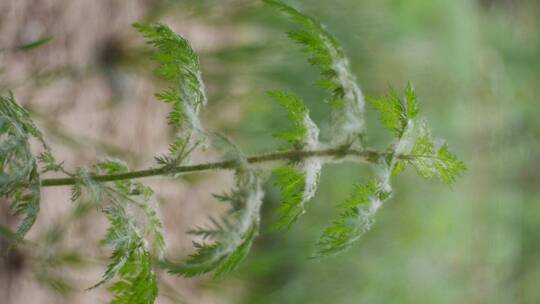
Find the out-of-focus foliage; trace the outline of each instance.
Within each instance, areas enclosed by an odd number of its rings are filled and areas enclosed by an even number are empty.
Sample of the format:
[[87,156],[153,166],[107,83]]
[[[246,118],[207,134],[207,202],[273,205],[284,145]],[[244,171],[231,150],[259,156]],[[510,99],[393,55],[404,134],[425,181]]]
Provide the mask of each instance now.
[[[43,172],[59,169],[49,147],[44,140],[43,135],[33,123],[27,111],[18,105],[12,94],[6,97],[0,97],[0,197],[8,197],[12,200],[11,210],[16,215],[23,215],[23,218],[16,231],[16,237],[21,240],[35,223],[40,207],[40,181],[38,163],[38,159],[43,162],[44,166]],[[30,138],[36,138],[41,144],[44,150],[38,157],[34,157],[30,149]]]
[[[392,201],[378,214],[377,223],[359,242],[357,246],[332,261],[316,262],[305,258],[312,248],[312,242],[322,231],[313,228],[336,218],[333,203],[336,197],[346,201],[353,189],[345,181],[366,181],[367,170],[361,166],[340,167],[328,165],[321,179],[317,197],[309,204],[312,216],[301,218],[286,235],[275,233],[262,237],[241,270],[240,279],[247,291],[242,303],[386,303],[390,302],[423,303],[489,302],[494,303],[536,303],[540,297],[536,286],[540,278],[540,263],[536,257],[540,240],[538,174],[540,166],[540,108],[537,101],[540,91],[536,80],[540,78],[540,4],[534,0],[515,1],[483,0],[406,1],[396,0],[370,1],[343,0],[339,1],[287,1],[316,17],[339,39],[350,58],[351,71],[356,75],[366,96],[383,96],[389,85],[401,89],[411,80],[421,101],[423,116],[427,118],[433,134],[447,138],[455,152],[467,163],[468,172],[450,188],[412,177],[415,170],[406,169],[394,181],[396,192]],[[179,2],[178,8],[198,12],[195,18],[239,29],[253,30],[258,36],[254,43],[202,54],[202,62],[218,62],[207,80],[208,84],[228,84],[231,68],[245,86],[253,88],[243,94],[247,110],[238,126],[232,130],[242,146],[253,152],[265,150],[280,143],[262,135],[269,128],[281,133],[289,130],[281,110],[268,104],[260,89],[270,82],[276,87],[293,88],[310,109],[310,116],[321,128],[327,121],[328,107],[320,102],[321,90],[313,89],[319,72],[303,62],[304,55],[293,49],[281,31],[291,28],[288,22],[278,23],[279,18],[270,18],[265,10],[239,4],[229,13],[220,14],[218,0]],[[376,130],[378,115],[369,105],[366,109],[366,122],[370,135],[366,140],[369,146],[385,147],[391,134]],[[228,104],[240,99],[230,97],[217,86],[218,92],[210,90],[209,94],[223,97],[212,101]],[[280,200],[277,192],[270,192],[264,210],[271,213]],[[435,140],[435,147],[443,147],[442,143]],[[272,223],[263,221],[263,229]]]
[[165,261],[164,265],[170,273],[190,277],[214,271],[214,275],[218,277],[235,270],[244,259],[250,250],[253,242],[259,231],[260,219],[260,211],[263,195],[260,177],[255,170],[247,168],[239,168],[236,173],[236,186],[231,192],[216,196],[219,200],[231,204],[229,214],[221,220],[212,220],[212,224],[189,231],[191,234],[200,236],[206,241],[211,241],[212,243],[194,243],[197,252],[193,254],[183,264],[177,265]]

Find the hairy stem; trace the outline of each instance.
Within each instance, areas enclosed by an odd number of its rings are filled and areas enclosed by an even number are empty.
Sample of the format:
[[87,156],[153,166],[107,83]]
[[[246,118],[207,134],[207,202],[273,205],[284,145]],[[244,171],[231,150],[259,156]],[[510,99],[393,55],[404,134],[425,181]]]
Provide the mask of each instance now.
[[[328,148],[330,149],[310,150],[295,150],[281,151],[247,157],[247,162],[251,164],[257,164],[285,160],[294,161],[316,157],[322,157],[340,159],[347,158],[362,162],[377,162],[379,158],[387,154],[370,150],[362,150],[338,148]],[[221,161],[174,167],[167,166],[118,174],[100,175],[95,175],[91,177],[98,182],[105,182],[129,179],[133,179],[154,176],[193,172],[228,169],[233,169],[238,166],[238,162],[234,160]],[[44,179],[40,182],[43,187],[72,185],[76,183],[76,178],[51,178],[49,179]]]

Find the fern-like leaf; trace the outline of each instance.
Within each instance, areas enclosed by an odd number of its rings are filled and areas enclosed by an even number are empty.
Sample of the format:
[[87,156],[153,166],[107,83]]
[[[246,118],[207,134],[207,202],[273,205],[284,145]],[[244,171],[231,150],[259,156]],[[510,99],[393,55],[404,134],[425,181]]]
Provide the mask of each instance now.
[[120,273],[121,269],[126,265],[131,257],[131,255],[136,253],[142,245],[142,239],[136,229],[134,218],[127,214],[127,210],[120,205],[104,209],[104,212],[110,222],[110,226],[104,238],[103,242],[108,245],[113,249],[110,262],[107,267],[102,280],[90,288],[95,288],[107,282]]
[[92,176],[96,174],[118,174],[128,172],[129,168],[124,162],[117,160],[108,160],[98,164],[96,168],[97,172],[92,174],[83,169],[78,169],[74,176],[76,180],[72,196],[72,200],[79,200],[83,193],[88,193],[88,198],[94,202],[105,214],[111,224],[104,238],[103,242],[112,248],[112,254],[108,265],[101,280],[89,289],[98,287],[112,280],[116,277],[119,278],[108,289],[114,294],[111,303],[154,303],[157,293],[157,279],[153,270],[152,255],[161,258],[165,247],[165,243],[162,228],[154,203],[152,189],[141,183],[128,180],[120,180],[107,184],[95,182]]
[[309,116],[308,111],[301,99],[295,95],[277,91],[267,93],[272,97],[287,111],[289,120],[293,125],[293,130],[284,133],[274,134],[274,137],[286,140],[295,147],[299,149],[303,148],[306,144],[305,142],[308,132],[305,122],[306,119],[310,119]]
[[465,164],[461,161],[457,159],[455,155],[449,152],[447,145],[443,145],[436,153],[437,157],[436,158],[437,160],[434,165],[436,166],[437,170],[439,176],[442,181],[448,184],[454,183],[457,178],[462,175],[466,168]]
[[260,179],[255,171],[245,168],[240,168],[236,175],[236,186],[231,193],[217,196],[220,200],[230,203],[232,207],[228,217],[220,222],[212,220],[213,224],[208,227],[190,232],[195,235],[202,235],[213,243],[194,243],[196,250],[183,264],[178,265],[166,260],[163,265],[170,273],[190,277],[214,271],[214,276],[218,277],[235,270],[248,253],[254,239],[258,233],[260,221],[260,211],[263,195]]
[[309,111],[302,100],[297,96],[293,94],[277,91],[267,93],[273,98],[287,111],[289,121],[293,124],[293,130],[283,133],[273,135],[277,138],[283,139],[289,142],[295,149],[310,148],[315,148],[319,142],[319,135],[320,131],[316,125],[311,119],[309,115]]
[[299,217],[305,213],[304,191],[306,184],[305,177],[303,173],[290,166],[277,168],[274,172],[277,178],[274,184],[282,190],[280,201],[281,205],[278,211],[280,218],[276,224],[278,228],[286,227],[289,228],[293,223],[297,221]]
[[80,200],[83,195],[87,197],[90,202],[96,205],[101,205],[104,195],[104,186],[93,179],[90,172],[86,169],[82,168],[77,168],[73,176],[75,179],[75,183],[72,188],[71,197],[71,202],[76,202]]
[[[138,221],[137,226],[141,229],[144,236],[148,236],[152,242],[153,254],[159,257],[162,256],[166,246],[163,231],[163,226],[158,214],[157,207],[157,203],[154,198],[154,191],[149,187],[142,183],[129,180],[114,181],[114,186],[108,189],[108,194],[113,200],[122,201],[126,204],[136,206],[137,210],[143,213],[145,220],[144,222]],[[123,161],[110,159],[100,163],[98,166],[102,171],[108,174],[118,174],[128,172],[129,168]]]
[[289,32],[289,37],[303,47],[303,51],[310,55],[309,62],[319,68],[323,79],[318,83],[330,94],[329,103],[334,109],[333,113],[335,133],[340,135],[334,137],[335,142],[346,140],[355,140],[364,133],[364,97],[357,83],[355,77],[350,70],[349,62],[343,50],[335,38],[317,21],[279,0],[263,0],[269,5],[281,11],[300,27],[300,30]]
[[289,228],[306,212],[305,205],[308,201],[314,197],[318,184],[322,168],[322,163],[319,159],[313,158],[302,161],[294,166],[291,165],[278,168],[274,172],[276,178],[275,184],[281,189],[280,208],[278,209],[279,219],[276,224],[276,228]]
[[23,218],[16,231],[17,238],[22,240],[35,222],[39,213],[40,193],[40,176],[38,166],[38,159],[32,155],[29,142],[31,137],[37,139],[42,145],[44,151],[41,160],[45,165],[44,171],[52,170],[58,167],[50,149],[42,134],[32,121],[27,111],[16,103],[14,96],[11,94],[6,97],[0,97],[0,196],[6,196],[12,201],[11,210],[16,215],[22,215]]
[[18,227],[17,226],[16,235],[18,240],[22,240],[28,231],[30,231],[36,220],[40,209],[40,181],[37,173],[34,169],[30,175],[28,180],[28,184],[22,188],[20,186],[9,194],[13,199],[11,210],[15,216],[22,215],[24,216]]
[[124,206],[117,204],[104,211],[111,225],[103,241],[114,249],[111,257],[111,261],[107,268],[102,280],[91,288],[98,287],[117,276],[121,279],[114,283],[110,288],[114,295],[112,303],[154,303],[157,293],[157,281],[156,276],[152,268],[152,260],[144,241],[136,227],[134,217],[128,213]]
[[373,180],[363,185],[357,186],[354,191],[352,196],[340,205],[341,212],[338,218],[328,227],[324,231],[316,245],[316,249],[315,258],[320,258],[335,255],[349,248],[365,232],[369,230],[374,221],[374,215],[382,203],[379,194],[380,189],[376,181]]
[[419,175],[425,178],[430,178],[436,176],[440,178],[444,183],[451,184],[466,170],[466,166],[453,154],[449,150],[446,144],[439,144],[439,147],[436,146],[425,123],[421,123],[417,132],[416,142],[411,152],[409,157],[407,157],[407,161],[416,171]]
[[[171,105],[172,109],[168,116],[169,123],[177,129],[178,133],[177,137],[170,146],[169,160],[174,160],[175,164],[179,163],[187,156],[185,152],[194,149],[204,137],[204,131],[198,116],[201,109],[206,105],[207,101],[204,84],[201,74],[199,58],[186,39],[175,33],[165,25],[159,24],[136,24],[133,26],[148,39],[148,43],[154,46],[158,50],[153,59],[160,65],[156,70],[157,75],[171,83],[170,87],[155,95],[162,101]],[[160,158],[162,162],[167,159]]]
[[131,304],[135,303],[146,304],[154,303],[157,297],[158,291],[157,277],[152,268],[152,259],[149,253],[139,248],[131,255],[120,271],[121,280],[114,283],[109,289],[113,293],[114,297],[111,302],[111,304]]
[[406,99],[404,100],[398,96],[398,93],[394,90],[392,88],[390,94],[382,98],[368,98],[368,102],[376,108],[380,114],[380,120],[383,127],[393,132],[396,137],[402,137],[409,122],[411,120],[416,118],[418,112],[418,108],[414,91],[411,85],[408,85],[406,89]]
[[427,178],[437,176],[444,182],[449,184],[453,182],[457,177],[461,175],[466,168],[463,162],[459,161],[456,156],[450,153],[446,145],[440,145],[436,148],[430,132],[425,121],[417,119],[418,107],[416,95],[412,86],[409,84],[405,90],[405,99],[400,98],[396,92],[392,90],[391,94],[383,98],[377,99],[369,99],[368,102],[374,106],[380,113],[382,126],[394,133],[397,139],[392,148],[392,156],[391,161],[386,164],[392,168],[393,174],[395,175],[402,171],[407,163],[411,165],[420,176]]
[[465,168],[464,164],[448,151],[447,145],[436,149],[425,123],[417,119],[418,109],[417,99],[413,87],[409,84],[405,90],[405,99],[401,99],[393,89],[390,95],[380,99],[369,99],[369,103],[373,105],[380,113],[382,126],[394,133],[396,139],[387,156],[380,160],[380,167],[377,178],[364,185],[357,187],[353,195],[344,203],[340,205],[342,211],[337,219],[323,233],[317,244],[315,257],[323,257],[337,254],[350,247],[366,231],[372,226],[376,212],[392,194],[391,177],[396,175],[405,169],[407,163],[411,164],[422,177],[430,177],[437,175],[446,183],[452,182]]
[[[290,228],[292,224],[298,220],[301,215],[305,213],[305,204],[314,196],[318,183],[322,167],[322,161],[316,158],[309,158],[275,170],[274,174],[277,178],[275,183],[281,190],[282,194],[280,200],[281,206],[278,210],[280,217],[276,224],[277,228]],[[293,130],[289,132],[278,134],[277,137],[287,140],[294,148],[299,149],[305,148],[310,149],[315,149],[320,146],[319,139],[319,129],[311,119],[308,110],[300,98],[292,94],[280,92],[270,92],[269,94],[282,105],[287,112],[289,120],[293,123]]]

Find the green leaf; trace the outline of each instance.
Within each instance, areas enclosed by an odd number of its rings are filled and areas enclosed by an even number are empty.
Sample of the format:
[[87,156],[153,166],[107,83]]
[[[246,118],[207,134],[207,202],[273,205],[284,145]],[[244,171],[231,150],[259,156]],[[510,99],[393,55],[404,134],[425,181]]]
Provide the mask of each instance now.
[[308,111],[301,99],[295,95],[278,91],[277,91],[267,93],[278,102],[287,112],[289,120],[293,125],[293,130],[285,133],[274,134],[275,138],[280,138],[286,140],[294,146],[300,149],[305,146],[308,130],[304,122],[308,113]]
[[316,249],[315,258],[321,258],[331,256],[338,254],[352,246],[371,226],[374,220],[374,216],[381,203],[379,196],[380,191],[376,181],[373,180],[363,185],[357,186],[350,198],[339,206],[342,211],[337,219],[328,227],[324,231],[316,245]]
[[157,277],[152,268],[152,259],[149,253],[140,249],[135,251],[121,269],[120,274],[122,279],[114,283],[109,289],[113,293],[114,297],[111,302],[111,304],[127,304],[138,303],[143,304],[154,303],[157,297],[158,291]]
[[[278,210],[280,217],[276,224],[276,228],[290,228],[293,223],[305,212],[305,203],[313,197],[316,189],[322,165],[321,161],[316,159],[309,159],[297,163],[295,168],[288,166],[277,169],[274,173],[277,177],[276,184],[282,191],[280,202],[281,206]],[[288,112],[288,117],[293,125],[293,130],[289,132],[273,135],[276,137],[284,139],[291,143],[295,149],[310,148],[317,148],[319,145],[319,130],[309,116],[309,112],[301,99],[295,95],[277,91],[268,93]]]
[[11,94],[6,97],[0,97],[0,196],[5,196],[12,202],[11,207],[11,211],[16,215],[21,215],[23,218],[15,232],[18,239],[23,239],[26,234],[31,228],[35,222],[39,213],[40,193],[40,177],[36,158],[31,153],[29,141],[31,137],[36,138],[42,145],[45,150],[50,153],[49,148],[44,139],[42,134],[32,121],[27,111],[18,105]]
[[380,120],[383,127],[393,132],[397,138],[402,138],[411,121],[414,121],[417,117],[419,111],[415,91],[410,83],[405,87],[404,100],[398,96],[398,94],[393,88],[388,95],[381,98],[368,98],[368,102],[380,113]]
[[305,213],[305,206],[304,193],[306,185],[305,175],[294,168],[289,166],[279,168],[274,171],[274,174],[277,178],[274,184],[281,189],[281,193],[280,202],[281,206],[278,210],[280,217],[276,224],[277,228],[290,228],[293,223],[297,221],[299,217]]
[[407,158],[407,162],[413,167],[420,176],[427,178],[438,176],[444,183],[451,184],[467,169],[464,163],[458,160],[456,156],[449,152],[448,146],[446,144],[437,149],[436,149],[427,126],[423,122],[417,130],[415,145],[410,154]]
[[397,160],[395,163],[394,167],[392,171],[392,175],[395,176],[399,175],[404,169],[405,171],[406,166],[406,162],[401,160]]
[[329,93],[329,103],[333,108],[333,126],[337,134],[334,138],[336,142],[359,137],[363,134],[364,124],[363,114],[365,101],[362,93],[356,82],[356,78],[350,70],[349,63],[342,48],[334,37],[317,21],[281,1],[275,0],[264,0],[265,3],[281,11],[302,29],[288,33],[289,38],[301,45],[304,52],[310,55],[308,61],[319,69],[323,79],[319,82],[320,86]]
[[410,119],[414,119],[416,118],[419,111],[417,101],[416,94],[413,87],[411,83],[408,83],[405,89],[405,94],[407,113],[407,118]]
[[104,210],[111,225],[103,241],[113,248],[111,259],[102,280],[91,288],[95,288],[118,276],[119,280],[114,283],[109,289],[113,292],[114,297],[111,303],[154,303],[157,296],[157,281],[156,276],[152,268],[152,259],[149,252],[146,249],[144,241],[137,230],[134,218],[128,214],[125,208],[121,205],[116,205]]
[[434,162],[439,176],[442,181],[448,184],[454,183],[457,178],[467,169],[464,163],[458,160],[456,156],[449,152],[447,145],[443,145],[437,152],[437,162]]
[[71,199],[72,202],[79,202],[84,193],[85,198],[87,196],[90,202],[97,206],[101,206],[103,199],[105,190],[102,184],[98,183],[92,178],[91,173],[87,170],[83,168],[77,168],[73,176],[75,179],[75,183],[72,188]]
[[[129,180],[122,180],[113,182],[114,186],[108,191],[108,195],[115,201],[123,202],[129,205],[134,205],[137,209],[143,213],[145,221],[139,221],[135,224],[142,232],[142,236],[150,236],[148,241],[152,241],[153,254],[161,257],[166,247],[165,240],[163,233],[163,226],[157,211],[157,203],[154,198],[154,191],[149,187],[142,183]],[[128,167],[123,161],[112,159],[99,163],[98,167],[106,174],[114,174],[125,173],[129,171]]]
[[276,224],[276,228],[290,228],[305,212],[305,206],[307,202],[315,196],[318,185],[323,163],[320,159],[314,158],[305,159],[295,164],[276,169],[274,173],[277,178],[275,184],[281,189],[280,206],[278,210],[279,218]]
[[263,195],[260,178],[257,173],[249,169],[238,169],[236,176],[236,187],[229,193],[216,196],[220,200],[230,203],[231,207],[229,216],[220,221],[211,218],[211,224],[207,227],[194,229],[189,233],[201,236],[212,243],[194,243],[196,251],[183,263],[179,265],[169,261],[164,261],[162,265],[172,274],[190,277],[214,271],[214,276],[218,277],[235,270],[247,254],[258,232],[260,223],[260,211]]
[[204,136],[205,132],[201,125],[199,118],[199,112],[207,103],[205,88],[202,78],[199,59],[187,40],[173,32],[170,28],[164,25],[157,24],[134,24],[134,27],[148,39],[148,43],[155,47],[157,51],[153,58],[159,65],[156,71],[156,75],[172,83],[169,87],[163,91],[156,94],[157,98],[171,105],[172,109],[168,116],[169,123],[177,129],[178,133],[174,143],[170,146],[169,160],[160,157],[159,161],[169,163],[171,159],[177,164],[187,157],[186,151],[191,152],[200,142]]
[[[32,121],[28,112],[17,104],[11,93],[8,97],[0,97],[0,196],[5,196],[12,201],[11,210],[15,215],[23,215],[22,220],[15,232],[18,239],[23,239],[36,221],[40,207],[40,176],[37,163],[39,159],[44,165],[44,171],[57,170],[61,165],[57,164],[48,145],[41,132]],[[37,159],[32,154],[29,141],[31,137],[35,138],[41,145],[44,151]]]
[[383,127],[392,131],[397,138],[397,142],[393,145],[391,159],[388,164],[390,165],[393,175],[399,174],[405,167],[406,163],[410,164],[420,176],[427,178],[437,176],[444,182],[448,184],[452,183],[464,172],[466,168],[463,162],[459,161],[456,156],[450,153],[446,144],[436,149],[430,132],[425,121],[418,119],[417,115],[419,111],[415,91],[410,83],[405,89],[405,100],[401,99],[393,89],[388,96],[378,99],[369,99],[368,102],[374,106],[380,113],[380,119]]
[[[368,103],[369,103],[376,108],[380,115],[380,121],[383,127],[393,132],[396,137],[401,137],[403,134],[407,125],[409,119],[407,109],[405,103],[401,100],[396,91],[392,89],[390,94],[382,98],[377,99],[375,98],[368,98]],[[414,113],[414,109],[412,112]]]
[[17,228],[16,233],[18,239],[22,240],[26,234],[33,226],[37,218],[40,208],[40,183],[38,175],[36,171],[32,172],[27,189],[18,188],[12,192],[12,196],[14,199],[11,209],[14,215],[25,215]]
[[157,278],[152,268],[153,254],[158,258],[162,257],[165,247],[162,224],[158,216],[154,200],[154,193],[151,188],[141,183],[130,180],[119,180],[108,183],[97,183],[92,177],[99,174],[121,174],[129,171],[128,166],[121,160],[110,159],[97,164],[95,173],[90,173],[83,169],[79,168],[74,176],[76,180],[72,199],[78,200],[82,193],[88,192],[90,200],[102,210],[110,222],[110,226],[102,242],[112,247],[112,254],[102,279],[89,289],[96,288],[118,277],[109,289],[113,293],[114,297],[111,303],[154,303],[157,296]]
[[134,254],[143,246],[142,239],[135,228],[135,223],[133,218],[127,214],[126,210],[121,206],[115,206],[105,209],[104,212],[111,225],[107,231],[103,242],[108,245],[113,249],[110,262],[103,276],[102,280],[90,288],[91,289],[95,288],[107,282],[120,273],[120,271],[128,262],[132,254]]

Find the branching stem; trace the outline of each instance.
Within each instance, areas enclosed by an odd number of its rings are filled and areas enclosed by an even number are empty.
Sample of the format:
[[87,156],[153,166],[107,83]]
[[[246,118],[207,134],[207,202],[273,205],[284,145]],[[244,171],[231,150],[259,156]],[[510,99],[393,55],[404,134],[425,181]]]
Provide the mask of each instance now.
[[[338,159],[349,158],[361,162],[374,163],[387,154],[370,150],[365,150],[334,148],[326,148],[328,149],[310,150],[291,150],[269,153],[247,157],[247,162],[251,164],[257,164],[283,160],[295,161],[314,157],[333,158]],[[91,176],[97,182],[105,182],[129,179],[133,179],[154,176],[215,170],[232,169],[236,168],[239,163],[235,160],[221,161],[174,167],[167,166],[118,174],[100,175]],[[76,183],[76,178],[57,178],[43,179],[40,184],[44,187],[72,185]]]

